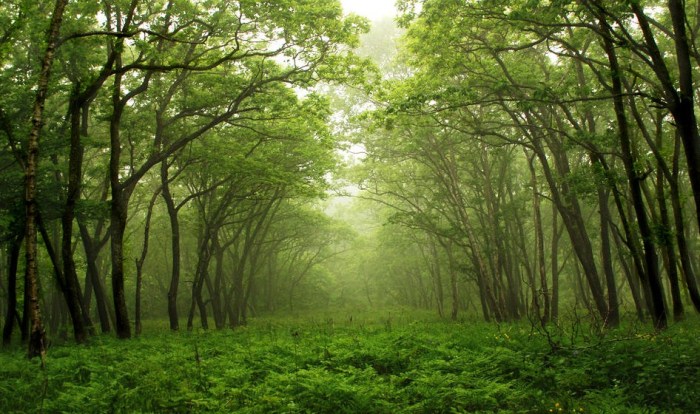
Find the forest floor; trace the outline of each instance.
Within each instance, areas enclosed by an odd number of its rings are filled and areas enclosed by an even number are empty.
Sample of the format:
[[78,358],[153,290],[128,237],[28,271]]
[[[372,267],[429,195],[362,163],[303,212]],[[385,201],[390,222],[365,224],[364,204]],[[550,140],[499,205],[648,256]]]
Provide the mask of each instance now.
[[368,413],[699,413],[700,409],[700,323],[697,319],[675,324],[659,335],[636,323],[604,333],[577,320],[544,330],[526,322],[515,324],[489,324],[471,321],[449,322],[407,311],[385,311],[361,315],[342,314],[297,318],[262,318],[251,320],[247,327],[233,330],[169,333],[164,322],[154,322],[145,327],[145,335],[131,340],[119,340],[107,335],[92,338],[87,346],[68,343],[50,347],[44,371],[39,368],[39,360],[26,360],[23,347],[0,351],[0,413],[23,412],[98,412]]

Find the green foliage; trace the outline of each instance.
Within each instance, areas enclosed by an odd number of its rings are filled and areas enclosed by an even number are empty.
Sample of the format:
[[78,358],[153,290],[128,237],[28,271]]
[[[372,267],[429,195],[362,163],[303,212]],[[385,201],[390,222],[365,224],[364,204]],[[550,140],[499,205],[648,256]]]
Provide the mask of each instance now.
[[353,413],[478,413],[615,412],[684,413],[700,411],[699,402],[691,397],[700,385],[697,339],[700,329],[696,320],[680,324],[659,335],[625,329],[599,336],[571,336],[575,340],[553,348],[545,335],[525,325],[490,325],[482,323],[447,323],[418,319],[419,314],[381,312],[371,317],[354,315],[304,321],[256,320],[251,326],[232,331],[155,334],[126,342],[99,336],[86,346],[56,346],[49,351],[46,370],[40,372],[37,361],[27,361],[20,350],[1,353],[0,412],[130,412]]

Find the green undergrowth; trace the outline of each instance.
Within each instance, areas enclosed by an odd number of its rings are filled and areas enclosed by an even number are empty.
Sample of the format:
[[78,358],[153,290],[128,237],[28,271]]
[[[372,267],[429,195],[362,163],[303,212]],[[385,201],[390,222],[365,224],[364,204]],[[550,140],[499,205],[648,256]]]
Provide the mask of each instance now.
[[690,413],[700,412],[700,325],[696,320],[675,325],[659,335],[635,328],[620,329],[601,335],[588,332],[579,326],[541,330],[526,324],[500,325],[471,322],[452,323],[421,318],[389,317],[359,319],[266,319],[252,321],[248,327],[232,330],[171,333],[164,331],[125,341],[106,336],[92,338],[87,346],[55,345],[49,350],[45,370],[39,370],[39,360],[27,361],[21,348],[0,352],[0,413],[21,412],[73,413],[144,412],[326,413]]

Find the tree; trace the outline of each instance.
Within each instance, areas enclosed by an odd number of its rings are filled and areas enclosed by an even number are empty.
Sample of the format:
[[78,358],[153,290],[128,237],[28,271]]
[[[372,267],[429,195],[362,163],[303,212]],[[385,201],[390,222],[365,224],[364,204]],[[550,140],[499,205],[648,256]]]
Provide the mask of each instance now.
[[26,208],[25,225],[26,289],[28,293],[31,326],[28,353],[29,358],[41,356],[43,365],[47,347],[46,336],[42,321],[41,312],[39,304],[37,250],[37,232],[38,210],[36,198],[37,185],[36,180],[39,150],[39,139],[42,127],[44,107],[47,95],[52,66],[64,11],[68,0],[57,0],[52,15],[47,33],[46,46],[37,85],[32,115],[32,126],[29,133],[27,148],[27,159],[25,167],[25,198]]

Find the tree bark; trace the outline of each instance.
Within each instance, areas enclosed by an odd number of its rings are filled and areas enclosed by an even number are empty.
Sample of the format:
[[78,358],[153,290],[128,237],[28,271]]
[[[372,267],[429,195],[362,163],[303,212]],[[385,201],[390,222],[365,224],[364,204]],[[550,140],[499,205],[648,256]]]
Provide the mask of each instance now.
[[62,230],[61,251],[61,256],[63,267],[63,284],[62,289],[73,327],[75,342],[80,343],[86,342],[87,334],[83,318],[83,307],[73,254],[73,224],[75,216],[75,208],[79,198],[82,176],[83,148],[80,137],[81,107],[74,96],[72,97],[69,110],[70,122],[70,147],[68,177],[68,186],[63,214],[61,221]]
[[[535,245],[536,255],[535,253],[536,266],[539,277],[539,289],[533,289],[533,298],[534,309],[542,327],[549,322],[551,314],[550,307],[550,299],[547,279],[545,253],[544,252],[544,234],[542,220],[539,192],[534,164],[534,157],[528,156],[528,164],[531,176],[531,183],[533,194],[533,214],[535,233]],[[542,299],[542,306],[540,309],[540,296]],[[533,280],[533,288],[536,282]]]
[[[95,295],[95,300],[102,333],[106,333],[111,331],[110,319],[107,301],[107,297],[97,264],[99,251],[106,241],[106,238],[99,243],[90,236],[87,226],[79,218],[78,224],[85,253],[87,265],[86,273],[86,277],[90,279],[92,288]],[[86,306],[90,303],[84,301]]]
[[121,97],[121,74],[116,74],[114,80],[114,85],[112,97],[113,111],[110,121],[110,159],[109,168],[110,186],[112,199],[110,206],[110,225],[111,267],[113,298],[116,321],[115,331],[118,337],[124,339],[131,337],[131,330],[126,303],[126,296],[124,290],[124,269],[123,240],[127,217],[127,198],[123,187],[120,181],[121,153],[120,123],[125,103]]
[[172,252],[171,265],[171,274],[170,283],[167,296],[168,304],[168,315],[171,330],[175,331],[179,330],[179,320],[177,302],[178,291],[181,271],[180,270],[181,255],[180,248],[180,228],[178,214],[178,210],[175,205],[170,189],[169,183],[167,158],[161,162],[161,180],[162,196],[165,203],[169,219],[171,230],[171,248]]
[[676,51],[676,57],[679,79],[679,93],[672,112],[681,136],[685,151],[688,171],[696,207],[696,219],[700,230],[700,138],[695,111],[694,96],[696,89],[693,84],[693,68],[690,57],[690,46],[686,28],[687,20],[684,6],[685,2],[681,0],[668,0],[668,7],[671,17],[674,33],[673,39]]
[[551,255],[552,290],[551,299],[551,320],[557,322],[559,317],[559,243],[561,232],[559,229],[558,220],[559,215],[557,207],[552,203],[552,230]]
[[602,185],[598,185],[597,191],[599,206],[600,225],[601,235],[601,254],[606,283],[608,298],[608,305],[609,311],[604,325],[614,328],[618,327],[620,322],[619,302],[618,298],[617,289],[613,267],[612,252],[612,248],[610,240],[610,232],[609,228],[612,221],[609,206],[609,193]]
[[56,0],[47,36],[47,42],[42,62],[32,114],[32,126],[30,130],[27,148],[28,153],[25,174],[25,198],[26,212],[25,235],[26,251],[25,249],[26,267],[25,276],[27,284],[24,288],[28,294],[29,304],[29,317],[31,324],[28,352],[30,358],[37,356],[41,357],[43,367],[46,351],[46,334],[43,326],[39,300],[38,284],[37,231],[38,207],[36,198],[37,192],[37,174],[39,159],[39,140],[43,122],[44,106],[48,92],[48,87],[54,56],[63,16],[68,0]]
[[135,310],[134,314],[135,326],[135,333],[137,336],[141,334],[142,329],[141,312],[141,295],[143,279],[143,268],[148,252],[151,220],[154,204],[160,192],[159,188],[153,195],[149,203],[145,220],[144,229],[144,236],[141,254],[139,258],[136,261],[136,279],[135,302]]
[[3,346],[10,345],[13,328],[15,324],[19,321],[19,315],[17,311],[17,274],[20,252],[24,234],[22,234],[11,239],[9,250],[7,280],[8,284],[7,289],[7,311],[5,318],[3,332]]
[[644,204],[641,183],[642,179],[636,171],[635,162],[623,99],[623,93],[620,68],[614,46],[610,37],[610,28],[602,13],[598,16],[605,35],[602,38],[603,45],[610,64],[614,109],[619,131],[620,146],[621,154],[630,189],[632,201],[643,245],[645,264],[646,278],[651,296],[652,312],[655,328],[664,329],[667,325],[666,307],[664,302],[662,286],[658,269],[658,260],[653,242],[653,237]]
[[700,139],[694,107],[693,68],[690,57],[690,46],[686,28],[687,18],[682,0],[667,0],[674,33],[673,40],[679,79],[679,87],[675,85],[671,77],[671,72],[667,66],[664,57],[657,44],[650,24],[642,6],[637,2],[630,2],[630,6],[636,17],[644,38],[644,52],[648,54],[651,61],[650,65],[658,80],[665,97],[665,104],[673,117],[683,145],[687,164],[687,172],[691,185],[695,202],[696,219],[700,230]]

